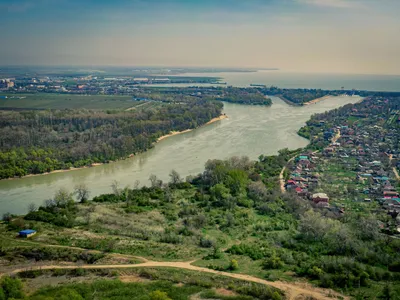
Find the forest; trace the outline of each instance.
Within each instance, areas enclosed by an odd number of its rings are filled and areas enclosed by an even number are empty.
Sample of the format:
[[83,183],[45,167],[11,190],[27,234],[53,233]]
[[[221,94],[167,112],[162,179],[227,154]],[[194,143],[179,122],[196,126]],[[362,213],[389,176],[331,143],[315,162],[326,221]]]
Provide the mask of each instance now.
[[186,101],[196,99],[201,99],[211,101],[223,101],[231,103],[250,105],[261,105],[268,106],[272,105],[271,99],[265,96],[263,92],[258,89],[254,88],[223,87],[198,87],[178,88],[171,87],[167,88],[142,88],[135,92],[133,97],[138,100],[152,101],[173,102],[173,103]]
[[29,174],[37,174],[75,167],[89,166],[94,163],[104,163],[127,157],[147,150],[156,142],[159,137],[174,131],[179,131],[199,127],[221,114],[223,104],[219,102],[195,99],[183,103],[175,104],[158,104],[146,109],[135,109],[127,111],[115,110],[104,111],[81,109],[14,111],[0,111],[0,179],[23,176]]

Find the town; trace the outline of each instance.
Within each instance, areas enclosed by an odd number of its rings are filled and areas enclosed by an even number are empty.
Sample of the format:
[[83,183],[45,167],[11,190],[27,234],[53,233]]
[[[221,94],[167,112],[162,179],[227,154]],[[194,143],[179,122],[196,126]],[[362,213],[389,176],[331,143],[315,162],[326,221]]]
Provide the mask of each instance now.
[[289,163],[283,192],[288,191],[312,202],[314,206],[337,216],[353,211],[362,212],[385,210],[389,217],[386,223],[381,224],[382,228],[390,234],[400,233],[400,199],[398,187],[400,178],[398,171],[400,169],[399,150],[400,135],[398,129],[400,122],[399,100],[370,97],[352,107],[344,107],[337,111],[315,116],[309,121],[307,126],[301,129],[299,133],[309,137],[318,150],[312,149],[296,157]]

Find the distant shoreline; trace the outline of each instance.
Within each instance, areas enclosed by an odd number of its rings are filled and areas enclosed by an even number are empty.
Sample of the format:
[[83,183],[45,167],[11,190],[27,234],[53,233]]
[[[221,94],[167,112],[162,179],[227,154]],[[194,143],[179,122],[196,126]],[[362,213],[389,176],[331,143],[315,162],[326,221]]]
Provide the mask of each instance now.
[[302,106],[302,105],[295,103],[291,101],[280,95],[278,95],[276,96],[287,104],[291,106],[298,106],[298,107]]
[[333,97],[332,95],[327,95],[322,97],[306,102],[304,102],[303,105],[308,105],[315,104],[322,101]]
[[[103,165],[106,164],[116,162],[114,161],[109,161],[111,162],[103,163],[94,163],[89,166],[85,166],[76,168],[72,167],[69,169],[64,169],[56,170],[39,174],[31,174],[25,175],[21,177],[16,177],[1,179],[2,180],[15,180],[32,177],[48,175],[57,173],[61,173],[73,171],[90,168]],[[189,132],[195,130],[193,129],[186,129],[188,130],[180,131],[176,131],[172,132],[169,134],[159,137],[155,143],[153,144],[156,144],[161,141],[167,138],[172,136]],[[218,117],[212,119],[208,122],[200,126],[200,127],[208,125],[224,119],[228,119],[228,115],[223,114]],[[119,159],[116,161],[123,160],[129,158],[134,157],[134,154],[130,154],[130,155],[124,158]]]
[[[159,138],[158,138],[156,143],[161,141],[172,136],[173,136],[189,132],[193,131],[195,129],[186,129],[188,130],[180,131],[174,131],[166,135],[162,136]],[[201,126],[200,127],[204,126],[209,125],[216,122],[221,120],[229,118],[228,117],[228,116],[224,114],[223,114],[218,117],[212,119],[208,122]]]

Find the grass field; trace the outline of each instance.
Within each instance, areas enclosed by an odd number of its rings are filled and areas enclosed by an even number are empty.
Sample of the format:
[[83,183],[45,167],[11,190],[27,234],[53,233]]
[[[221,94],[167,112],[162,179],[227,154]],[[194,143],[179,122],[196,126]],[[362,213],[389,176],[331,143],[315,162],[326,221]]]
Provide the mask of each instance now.
[[[82,95],[60,94],[55,94],[39,93],[37,94],[0,94],[0,109],[8,109],[12,108],[17,109],[80,109],[84,108],[89,109],[128,109],[143,104],[143,101],[133,101],[131,96],[119,96],[97,95]],[[1,96],[8,96],[5,100]]]

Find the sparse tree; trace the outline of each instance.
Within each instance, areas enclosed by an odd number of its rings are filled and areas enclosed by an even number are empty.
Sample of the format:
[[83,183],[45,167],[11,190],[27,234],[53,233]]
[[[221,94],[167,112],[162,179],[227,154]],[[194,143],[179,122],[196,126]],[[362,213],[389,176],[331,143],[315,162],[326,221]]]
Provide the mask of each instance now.
[[176,170],[172,170],[169,175],[171,179],[170,178],[170,183],[174,185],[178,184],[182,182],[182,180],[179,174]]
[[75,193],[77,197],[78,201],[79,201],[82,203],[87,202],[90,193],[87,187],[84,183],[83,183],[76,186],[75,187]]
[[134,188],[135,190],[139,188],[140,185],[140,181],[138,180],[137,179],[134,183]]
[[7,212],[8,213],[4,213],[2,219],[3,221],[8,223],[9,222],[12,220],[12,216],[11,213]]
[[115,195],[120,196],[121,192],[121,189],[120,189],[118,181],[114,180],[111,185],[111,187],[113,191],[113,192]]
[[151,183],[151,187],[154,188],[158,188],[162,187],[163,182],[161,181],[163,180],[159,180],[156,175],[152,174],[151,174],[149,178],[149,179]]
[[32,203],[31,202],[28,206],[28,211],[29,213],[37,211],[37,209],[38,209],[36,204]]

